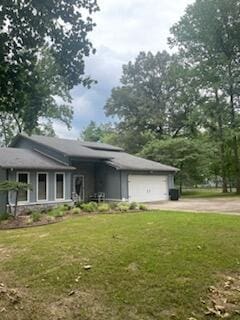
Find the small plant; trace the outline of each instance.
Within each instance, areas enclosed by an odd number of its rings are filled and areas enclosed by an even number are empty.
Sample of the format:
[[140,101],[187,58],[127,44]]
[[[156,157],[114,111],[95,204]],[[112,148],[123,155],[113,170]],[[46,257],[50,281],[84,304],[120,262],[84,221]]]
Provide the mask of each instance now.
[[82,208],[82,205],[85,203],[81,201],[77,201],[79,202],[76,202],[75,206],[79,208]]
[[147,206],[143,204],[140,204],[139,207],[140,210],[145,211],[147,210]]
[[7,213],[0,213],[0,222],[3,221],[8,220],[10,217],[11,216]]
[[122,202],[118,203],[118,204],[116,208],[117,210],[123,212],[127,212],[130,208],[130,207],[129,203],[125,202]]
[[68,204],[65,204],[63,205],[65,209],[66,210],[68,211],[72,209],[72,206]]
[[59,217],[63,217],[65,213],[65,209],[64,212],[61,210],[60,211],[60,207],[53,209],[49,212],[48,211],[48,216],[51,216],[56,218]]
[[107,203],[102,203],[98,205],[98,211],[101,212],[109,212],[110,210],[110,205]]
[[81,209],[77,207],[74,208],[70,210],[72,211],[69,211],[73,214],[80,214],[81,213]]
[[33,212],[31,215],[32,222],[36,222],[40,221],[42,216],[41,213],[37,212]]
[[98,208],[98,207],[97,203],[93,202],[88,202],[90,203],[85,203],[81,204],[81,209],[86,212],[96,212]]
[[130,202],[129,209],[132,210],[136,210],[140,207],[139,206],[136,202],[132,202],[131,204]]
[[111,210],[116,210],[116,209],[118,205],[118,203],[116,202],[110,202],[109,205]]

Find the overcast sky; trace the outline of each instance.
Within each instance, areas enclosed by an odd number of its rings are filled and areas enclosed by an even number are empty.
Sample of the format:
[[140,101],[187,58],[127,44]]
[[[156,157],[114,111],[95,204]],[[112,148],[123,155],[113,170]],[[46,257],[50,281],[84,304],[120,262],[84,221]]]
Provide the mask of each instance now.
[[72,90],[74,113],[74,118],[71,131],[68,131],[64,125],[57,123],[54,125],[57,136],[64,137],[75,138],[79,137],[80,132],[92,119],[98,123],[109,121],[104,114],[104,106],[107,99],[110,95],[112,88],[119,84],[119,80],[121,75],[122,65],[135,58],[140,51],[150,51],[155,52],[165,49],[169,50],[167,44],[167,39],[170,27],[179,20],[187,5],[193,3],[193,0],[98,0],[100,11],[94,15],[94,19],[97,25],[90,37],[97,52],[93,57],[86,59],[86,73],[91,75],[92,78],[98,81],[98,84],[93,86],[90,90],[85,89],[79,86]]

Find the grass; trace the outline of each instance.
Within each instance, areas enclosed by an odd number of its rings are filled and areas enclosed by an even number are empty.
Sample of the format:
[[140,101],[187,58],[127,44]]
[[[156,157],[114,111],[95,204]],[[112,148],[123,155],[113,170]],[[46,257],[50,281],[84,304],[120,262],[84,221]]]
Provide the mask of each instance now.
[[[218,283],[220,275],[240,272],[240,217],[211,214],[172,213],[166,212],[148,212],[144,213],[98,215],[72,218],[58,224],[35,228],[0,232],[0,282],[10,288],[16,288],[21,297],[19,304],[9,304],[0,299],[0,309],[4,307],[6,311],[1,312],[1,320],[26,319],[43,320],[47,319],[116,320],[128,319],[165,320],[172,319],[185,320],[194,316],[197,320],[206,319],[200,298],[207,299],[208,287]],[[239,319],[239,315],[230,317],[232,320]],[[83,269],[87,265],[91,265],[90,270]]]
[[192,189],[185,189],[184,188],[182,197],[185,198],[207,198],[224,197],[240,197],[234,192],[222,193],[222,190],[219,188],[194,188]]

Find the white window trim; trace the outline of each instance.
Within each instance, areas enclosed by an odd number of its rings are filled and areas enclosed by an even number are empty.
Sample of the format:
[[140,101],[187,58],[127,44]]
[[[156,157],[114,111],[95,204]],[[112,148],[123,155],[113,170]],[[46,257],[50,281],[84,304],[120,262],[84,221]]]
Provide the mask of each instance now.
[[[49,198],[48,193],[49,195],[49,177],[48,172],[37,172],[36,175],[36,198],[37,202],[48,202]],[[38,199],[38,189],[39,175],[41,174],[45,174],[46,176],[46,199]]]
[[[65,200],[65,172],[55,172],[55,180],[54,184],[55,188],[55,201],[58,201]],[[57,182],[56,178],[58,174],[64,175],[63,176],[63,198],[57,198]]]
[[[16,181],[19,182],[19,174],[27,174],[27,183],[30,184],[30,172],[22,171],[17,171],[16,174]],[[30,203],[30,189],[28,189],[27,192],[27,201],[18,201],[18,204],[26,204]]]

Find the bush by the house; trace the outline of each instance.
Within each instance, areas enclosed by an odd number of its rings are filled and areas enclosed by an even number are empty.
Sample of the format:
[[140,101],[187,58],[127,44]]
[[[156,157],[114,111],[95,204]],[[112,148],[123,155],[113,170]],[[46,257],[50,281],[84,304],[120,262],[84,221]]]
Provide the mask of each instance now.
[[30,217],[31,217],[32,222],[37,222],[41,220],[42,214],[39,212],[33,212]]
[[116,210],[118,203],[116,202],[109,202],[110,209],[114,211],[115,210]]
[[107,203],[102,203],[98,205],[98,211],[101,212],[109,212],[110,210],[111,209],[109,204]]
[[97,203],[93,202],[88,202],[90,203],[85,203],[81,204],[81,209],[85,212],[96,212],[98,208],[98,207]]
[[48,212],[48,216],[51,216],[56,218],[61,217],[63,217],[65,213],[65,209],[64,212],[61,207],[57,207],[59,208],[52,209],[52,210]]
[[143,211],[147,210],[147,206],[143,204],[140,204],[139,207],[139,209]]
[[74,214],[80,214],[82,210],[78,207],[74,207],[76,208],[71,209],[71,213]]
[[130,204],[126,202],[121,202],[120,204],[119,202],[116,208],[117,211],[126,212],[130,209]]
[[8,220],[10,217],[11,216],[7,213],[0,213],[0,222],[3,221]]
[[129,209],[132,210],[137,210],[139,206],[138,203],[134,202],[131,202],[129,206]]

